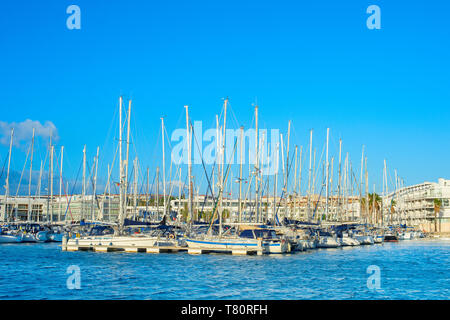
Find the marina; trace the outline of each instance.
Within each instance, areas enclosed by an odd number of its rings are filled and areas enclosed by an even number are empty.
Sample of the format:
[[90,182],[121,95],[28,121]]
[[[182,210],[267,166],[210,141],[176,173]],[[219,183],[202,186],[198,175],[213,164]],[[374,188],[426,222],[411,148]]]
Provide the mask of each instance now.
[[[244,256],[222,255],[190,255],[186,252],[150,255],[145,253],[133,254],[122,252],[101,253],[91,252],[61,252],[59,245],[55,243],[21,244],[8,244],[0,246],[0,259],[5,262],[1,264],[0,299],[94,299],[179,300],[204,299],[211,300],[234,299],[338,299],[342,300],[379,299],[448,299],[450,292],[448,277],[450,244],[448,240],[420,239],[368,246],[346,247],[312,250],[284,255]],[[66,271],[70,265],[80,266],[81,288],[77,290],[68,290],[66,284],[68,275]],[[372,265],[380,266],[381,290],[370,290],[367,286],[367,268]],[[22,267],[17,273],[17,265]]]
[[[81,300],[97,300],[90,305],[99,313],[129,310],[162,314],[167,319],[274,319],[311,314],[355,316],[356,301],[319,303],[303,300],[450,300],[450,147],[450,132],[444,124],[450,122],[450,54],[448,16],[450,2],[441,0],[432,3],[386,1],[378,3],[246,0],[208,1],[80,1],[68,3],[26,1],[5,1],[0,12],[3,48],[0,52],[1,85],[0,148],[0,302],[5,304],[4,310],[19,310],[24,305],[32,318],[40,313],[40,302],[3,300],[70,300],[63,309],[87,312]],[[400,318],[417,309],[437,310],[414,301],[395,309]],[[363,306],[365,311],[376,310],[380,317],[398,316],[374,301]],[[156,300],[150,301],[103,301],[99,300]],[[43,305],[42,312],[53,310]]]
[[[54,146],[50,138],[48,149],[49,154],[47,195],[41,195],[42,162],[34,197],[31,192],[34,145],[34,130],[22,174],[29,164],[28,196],[10,195],[9,176],[15,130],[11,130],[7,165],[1,174],[6,174],[5,192],[1,206],[2,220],[0,232],[0,243],[26,243],[59,242],[63,251],[173,253],[186,252],[193,255],[212,253],[240,255],[286,254],[291,252],[378,244],[391,241],[419,239],[446,231],[449,227],[450,206],[446,197],[450,198],[450,183],[443,179],[439,180],[440,199],[433,198],[433,194],[428,194],[434,202],[433,215],[427,209],[424,216],[412,220],[413,215],[408,209],[412,202],[407,191],[417,189],[404,187],[395,170],[396,183],[393,191],[389,192],[386,161],[384,161],[382,194],[369,193],[367,158],[362,148],[359,183],[355,178],[355,173],[350,165],[348,151],[343,162],[342,139],[339,139],[338,165],[334,167],[334,157],[329,155],[330,128],[326,129],[326,140],[323,146],[321,171],[313,150],[313,131],[309,131],[309,164],[306,189],[302,195],[303,148],[295,145],[294,152],[290,153],[292,121],[288,121],[286,138],[276,136],[276,152],[269,153],[270,144],[264,143],[266,132],[258,129],[259,106],[254,107],[254,129],[248,138],[253,138],[254,145],[245,142],[243,126],[239,128],[231,143],[227,139],[227,114],[231,109],[228,98],[224,99],[222,109],[216,117],[215,152],[211,166],[202,165],[203,172],[196,172],[205,181],[206,194],[200,196],[192,171],[193,153],[197,134],[190,118],[188,105],[184,108],[186,125],[182,147],[187,156],[187,163],[177,161],[171,152],[169,177],[166,177],[166,140],[164,117],[161,118],[161,168],[157,167],[151,189],[148,166],[143,180],[139,181],[139,159],[136,153],[130,169],[131,102],[126,107],[122,95],[118,102],[118,136],[115,156],[107,171],[107,181],[102,194],[97,188],[100,147],[97,147],[89,178],[87,172],[86,145],[82,153],[82,194],[68,194],[63,185],[63,145],[59,155],[59,198],[53,195],[54,173]],[[244,175],[244,153],[251,160],[246,165],[249,175]],[[118,152],[118,179],[112,174]],[[173,179],[178,179],[178,196],[174,195]],[[187,168],[186,183],[182,184],[182,167]],[[114,183],[119,194],[111,194],[111,179]],[[231,196],[239,190],[237,199]],[[234,163],[239,151],[238,163]],[[139,193],[145,187],[145,194]]]

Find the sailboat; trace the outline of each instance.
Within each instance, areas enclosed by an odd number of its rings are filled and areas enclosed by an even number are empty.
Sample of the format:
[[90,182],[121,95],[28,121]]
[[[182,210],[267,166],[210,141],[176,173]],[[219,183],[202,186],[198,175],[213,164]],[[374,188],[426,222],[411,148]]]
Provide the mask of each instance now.
[[319,231],[318,234],[318,239],[316,246],[319,248],[336,248],[341,246],[336,237],[337,236],[333,236],[331,233],[324,231]]
[[[225,156],[225,140],[227,107],[228,99],[225,99],[224,106],[224,116],[222,132],[217,134],[218,138],[218,154],[220,154],[220,164],[218,169],[219,181],[219,193],[215,205],[210,225],[207,232],[202,234],[192,235],[186,238],[186,244],[191,249],[201,249],[220,252],[238,251],[247,252],[251,251],[261,253],[284,253],[290,251],[289,245],[287,241],[277,236],[274,230],[260,227],[244,228],[241,223],[237,224],[235,228],[228,228],[224,233],[222,219],[222,203],[224,186],[226,185],[230,169],[230,162],[224,172]],[[213,222],[216,215],[218,216],[218,234],[213,234],[213,229],[217,224]],[[255,110],[256,136],[257,134],[257,112],[258,108],[256,105]],[[258,207],[258,201],[257,199],[256,218],[260,214]],[[233,156],[236,150],[237,140],[231,156]],[[256,186],[256,198],[258,199],[258,188]],[[190,142],[188,139],[188,150],[190,150]],[[191,160],[188,156],[189,165]],[[239,181],[243,181],[241,176]],[[258,141],[257,135],[255,141]],[[189,126],[187,130],[189,133]]]
[[360,245],[360,242],[352,237],[350,235],[348,232],[342,232],[342,233],[341,237],[338,238],[338,242],[339,242],[341,246],[356,246]]
[[18,243],[22,242],[22,238],[21,235],[15,235],[1,234],[0,237],[0,243]]
[[[124,227],[124,223],[126,215],[127,191],[127,175],[124,171],[128,165],[128,151],[130,132],[131,99],[129,102],[128,113],[127,146],[126,160],[122,160],[122,104],[123,100],[120,96],[119,103],[119,165],[120,185],[119,218],[117,223],[114,227],[114,234],[98,235],[92,233],[83,237],[77,237],[69,239],[65,238],[62,242],[66,242],[66,247],[74,246],[79,247],[111,246],[112,247],[133,247],[140,248],[160,246],[177,246],[179,242],[173,233],[162,235],[154,230],[148,230],[148,232],[131,232]],[[164,138],[164,126],[162,132]]]
[[10,230],[6,227],[0,227],[0,243],[18,243],[22,242],[22,233],[15,233]]

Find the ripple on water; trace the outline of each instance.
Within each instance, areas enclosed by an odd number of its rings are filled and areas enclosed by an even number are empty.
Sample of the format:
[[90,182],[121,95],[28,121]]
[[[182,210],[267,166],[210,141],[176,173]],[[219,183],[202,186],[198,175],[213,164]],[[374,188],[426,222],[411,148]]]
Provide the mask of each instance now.
[[[250,256],[210,255],[192,256],[184,253],[155,255],[116,253],[103,254],[90,252],[61,252],[57,244],[0,245],[0,299],[448,299],[450,295],[450,280],[448,269],[450,258],[450,242],[428,241],[405,241],[400,243],[327,250],[319,250],[296,254],[269,256]],[[69,265],[79,265],[81,273],[81,290],[68,290],[66,283],[68,275],[66,271]],[[367,267],[371,265],[377,265],[380,269],[381,289],[371,291],[367,286]]]

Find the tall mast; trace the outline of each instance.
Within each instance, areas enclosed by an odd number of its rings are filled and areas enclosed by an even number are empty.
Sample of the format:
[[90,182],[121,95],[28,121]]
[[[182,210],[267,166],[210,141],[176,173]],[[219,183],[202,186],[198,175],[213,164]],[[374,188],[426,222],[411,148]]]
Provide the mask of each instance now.
[[[220,164],[221,158],[221,134],[219,130],[220,126],[219,121],[219,116],[220,115],[216,114],[216,150],[215,157],[216,155],[217,173],[217,182],[218,180],[217,186],[219,186],[220,182],[220,174],[221,168]],[[212,175],[213,181],[213,193],[216,194],[216,187],[214,171]]]
[[54,147],[52,144],[50,147],[50,189],[50,204],[51,208],[50,213],[50,221],[53,222],[54,209],[53,202],[53,174],[53,163]]
[[162,153],[163,161],[162,165],[163,175],[163,206],[164,204],[163,213],[163,217],[167,216],[166,215],[166,181],[165,172],[166,174],[165,165],[165,148],[164,129],[165,131],[164,124],[164,119],[165,118],[161,117],[161,122],[162,134],[161,139],[162,137]]
[[261,153],[259,153],[260,163],[259,167],[260,167],[259,173],[260,175],[259,185],[259,189],[261,193],[259,199],[259,204],[260,212],[259,216],[258,223],[262,222],[263,213],[262,198],[263,198],[262,194],[264,191],[263,184],[263,180],[264,156],[265,147],[264,149],[265,143],[265,135],[263,131],[260,136],[260,140],[259,144],[261,151]]
[[[59,206],[58,217],[58,221],[61,221],[62,201],[62,188],[63,180],[62,176],[63,168],[63,162],[64,146],[61,146],[60,161],[60,175],[59,194]],[[31,173],[30,171],[30,175],[31,177]],[[31,167],[30,168],[31,170]]]
[[308,222],[310,219],[310,204],[311,190],[311,186],[312,166],[312,143],[313,131],[311,128],[310,133],[310,142],[309,147],[310,145],[309,156],[309,165],[308,184],[307,203],[307,216]]
[[224,109],[223,130],[221,142],[222,144],[221,153],[221,157],[222,157],[220,165],[221,165],[220,180],[219,206],[219,236],[223,235],[222,234],[222,230],[223,208],[223,196],[224,190],[225,188],[223,178],[225,177],[223,176],[224,170],[224,164],[226,159],[225,155],[226,149],[226,128],[227,110],[228,98],[226,98],[224,102]]
[[[285,177],[284,154],[284,147],[283,134],[280,134],[280,138],[281,154],[281,159],[282,163],[281,165],[283,173],[282,178],[283,176],[282,185],[282,196],[284,192],[285,194]],[[284,217],[286,217],[287,211],[286,207],[284,207]],[[280,197],[280,205],[281,207],[281,202],[282,200]],[[286,196],[286,194],[283,195]]]
[[[354,192],[353,185],[355,176],[354,178],[353,174],[351,161],[350,163],[348,159],[348,151],[346,155],[347,163],[347,181],[348,179],[348,175],[350,175],[350,195],[353,196]],[[351,218],[353,222],[355,218],[355,216],[354,218],[355,210],[352,209],[351,212]],[[349,202],[347,198],[347,208],[348,206],[348,202]],[[352,207],[353,209],[353,206]]]
[[85,206],[86,188],[86,145],[84,145],[83,152],[83,169],[82,186],[82,190],[81,215],[81,219],[83,219],[85,215]]
[[4,216],[2,220],[5,221],[7,221],[9,217],[8,212],[8,208],[9,186],[10,165],[11,161],[12,146],[14,133],[14,132],[14,128],[11,129],[10,144],[9,148],[8,161],[7,174],[5,186],[5,207]]
[[325,215],[326,220],[328,217],[328,210],[329,192],[329,185],[328,187],[329,181],[329,162],[328,158],[329,140],[329,128],[327,128],[327,132],[326,149],[326,169],[325,167],[326,173],[326,184],[325,186],[326,190],[326,194]]
[[127,117],[127,133],[126,148],[126,152],[125,169],[125,173],[124,182],[125,180],[124,187],[124,214],[126,218],[128,211],[128,178],[129,158],[130,134],[131,109],[131,100],[129,100],[128,114]]
[[122,136],[123,138],[122,131],[122,106],[123,100],[122,95],[119,99],[119,180],[120,178],[119,185],[120,192],[119,199],[119,215],[118,217],[119,233],[121,233],[123,224],[124,212],[123,213],[124,193],[123,195],[124,183],[123,163],[122,154]]
[[191,225],[192,221],[193,206],[192,201],[192,178],[191,157],[191,149],[190,136],[189,115],[188,111],[188,107],[187,105],[185,106],[186,112],[186,137],[188,156],[188,186],[189,200],[188,207],[188,221]]
[[374,224],[375,224],[376,218],[375,214],[376,216],[375,199],[375,184],[373,184],[373,188],[372,201],[372,216],[371,223]]
[[288,209],[288,186],[289,162],[289,156],[290,138],[290,134],[291,122],[289,119],[288,123],[287,142],[286,154],[286,158],[285,181],[284,185],[285,191],[285,217],[289,216],[288,215],[289,210]]
[[[181,176],[182,177],[181,171],[182,169],[180,165],[179,172],[179,190],[178,201],[179,199],[178,204],[178,215],[180,215],[181,210],[180,206],[181,208],[181,186],[182,180]],[[180,221],[180,219],[181,218],[177,217],[177,220]]]
[[294,182],[294,186],[293,190],[294,198],[294,210],[293,214],[294,216],[296,215],[297,205],[297,200],[298,196],[297,191],[297,176],[298,158],[298,146],[295,146],[295,163]]
[[[111,172],[112,168],[110,168],[110,164],[108,162],[108,179],[107,183],[108,193],[108,220],[106,221],[110,221],[111,220],[110,216],[111,217],[110,213],[111,207],[111,185],[110,180]],[[101,213],[103,217],[103,210]]]
[[[399,219],[399,210],[400,208],[398,198],[399,200],[398,191],[398,182],[397,171],[395,168],[394,172],[395,178],[395,192],[397,204],[397,209],[395,211],[396,218]],[[391,219],[392,220],[392,216]],[[392,225],[392,221],[391,222]]]
[[369,194],[368,177],[367,160],[367,155],[365,158],[365,180],[366,204],[366,222],[367,222],[369,214],[369,197],[368,192]]
[[[354,193],[353,185],[354,181],[354,177],[352,169],[352,164],[348,159],[348,151],[346,155],[347,161],[347,179],[348,183],[350,184],[350,190],[348,190],[349,194],[353,197]],[[351,214],[351,218],[353,222],[355,219],[355,210],[352,208],[354,208],[352,205]],[[347,197],[347,209],[349,206],[349,200]],[[348,181],[349,180],[348,176],[350,175],[350,181]],[[353,199],[352,202],[353,204]]]
[[[38,189],[37,191],[38,195],[38,199],[40,199],[41,193],[42,176],[43,172],[43,162],[41,159],[40,167],[39,178],[38,185]],[[37,212],[37,216],[36,219],[38,223],[40,220],[40,212],[39,208]]]
[[330,206],[332,210],[331,214],[330,215],[332,219],[334,219],[336,214],[336,209],[337,208],[333,207],[334,202],[333,199],[333,169],[334,157],[331,157],[331,167],[329,171],[331,172],[330,175],[330,180],[329,178],[330,183],[329,192],[331,196],[330,197]]
[[[269,212],[270,206],[269,208],[270,200],[270,172],[268,172],[267,177],[267,183],[266,181],[267,189],[267,201],[265,206],[266,210],[266,213],[264,217],[263,223],[267,223],[268,219]],[[267,164],[269,168],[270,166],[270,153],[273,147],[269,142],[267,145]]]
[[337,196],[338,194],[337,201],[337,207],[339,215],[342,221],[341,199],[341,163],[342,145],[342,139],[339,139],[339,152],[338,177],[338,185]]
[[341,220],[346,220],[349,218],[344,215],[348,214],[346,210],[346,202],[348,195],[346,195],[347,190],[348,186],[348,174],[347,156],[344,161],[344,166],[342,176],[342,180],[344,180],[340,182],[341,186],[341,191],[340,204],[339,206],[340,210]]
[[32,207],[31,200],[31,190],[32,172],[33,158],[34,146],[35,132],[35,128],[33,128],[32,140],[31,147],[31,154],[30,163],[29,178],[28,197],[28,208],[27,221],[29,222],[31,219],[31,214],[32,210],[31,205]]
[[362,218],[362,189],[363,179],[364,161],[364,144],[362,147],[361,164],[360,181],[360,186],[359,184],[360,190],[360,218]]
[[148,204],[149,188],[149,167],[147,167],[146,175],[147,179],[145,180],[147,180],[146,187],[146,196],[145,200],[146,206],[146,215],[148,215]]
[[316,157],[316,148],[314,148],[313,158],[313,162],[312,181],[312,190],[311,192],[314,197],[315,190],[316,174],[316,161],[315,163]]
[[258,222],[259,214],[259,170],[258,143],[258,107],[256,104],[255,109],[255,194],[256,200],[255,198],[256,212],[256,221],[254,222]]
[[[299,204],[301,204],[301,189],[302,171],[302,151],[303,149],[301,145],[300,147],[299,165],[299,173],[298,182],[297,193]],[[300,208],[298,214],[299,217],[300,215]]]
[[276,202],[277,196],[277,187],[278,179],[279,161],[279,142],[277,142],[276,146],[276,150],[275,169],[274,188],[273,210],[273,218],[275,218],[275,216],[277,208],[277,200]]
[[242,125],[240,128],[240,167],[239,186],[239,223],[243,222],[242,221],[242,188],[243,160],[243,132],[244,128]]
[[157,167],[156,170],[156,200],[157,216],[159,220],[159,167]]
[[[387,170],[386,159],[384,159],[384,181],[385,183],[384,192],[385,198],[388,194],[388,190],[387,175]],[[383,216],[382,220],[383,226],[384,224],[384,218]],[[386,207],[389,208],[389,206]]]
[[[348,204],[349,200],[348,198],[349,196],[353,196],[353,189],[352,180],[353,182],[351,169],[349,166],[348,156],[348,152],[347,151],[346,155],[344,167],[345,171],[344,178],[345,182],[345,186],[343,192],[343,197],[344,201],[343,202],[347,204],[344,209],[346,211],[344,211],[347,215],[347,220],[348,218],[348,208],[349,208]],[[353,208],[352,211],[352,222],[354,218],[353,213]],[[348,187],[350,183],[351,188],[350,192]],[[349,179],[349,174],[350,176],[350,182]]]
[[91,220],[94,221],[95,219],[95,202],[96,194],[97,176],[98,163],[99,151],[99,147],[97,147],[97,151],[96,156],[94,159],[94,167],[95,169],[93,183],[93,189],[91,205]]
[[138,177],[138,159],[139,158],[135,157],[133,165],[134,166],[134,170],[133,189],[133,195],[134,213],[134,218],[136,221],[137,207],[137,195]]

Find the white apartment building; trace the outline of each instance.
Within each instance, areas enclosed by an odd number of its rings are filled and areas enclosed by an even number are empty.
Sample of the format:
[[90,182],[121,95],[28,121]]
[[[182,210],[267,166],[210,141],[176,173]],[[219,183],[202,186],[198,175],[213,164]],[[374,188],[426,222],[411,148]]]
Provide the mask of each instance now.
[[[450,180],[441,178],[436,182],[426,182],[401,188],[383,197],[383,218],[385,222],[401,223],[417,227],[425,231],[430,232],[436,231],[441,232],[450,232]],[[435,207],[434,200],[438,198],[441,202],[440,210],[435,212]],[[393,205],[393,210],[390,209]]]

